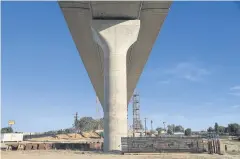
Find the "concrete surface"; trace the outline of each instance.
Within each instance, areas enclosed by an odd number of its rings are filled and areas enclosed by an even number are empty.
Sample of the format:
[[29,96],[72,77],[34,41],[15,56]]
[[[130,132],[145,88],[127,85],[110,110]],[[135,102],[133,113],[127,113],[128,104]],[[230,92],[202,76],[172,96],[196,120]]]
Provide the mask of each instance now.
[[63,1],[59,3],[71,34],[90,78],[91,82],[103,107],[104,104],[104,76],[103,72],[104,68],[103,51],[94,41],[92,37],[91,26],[92,20],[95,19],[128,20],[139,19],[141,24],[137,42],[128,49],[127,58],[127,102],[129,102],[147,60],[152,48],[170,8],[171,1],[156,1],[152,2],[146,1],[142,2],[138,1],[133,1],[129,2],[127,1],[121,2],[117,1],[95,2],[79,2],[81,1],[71,2]]
[[129,48],[137,39],[140,27],[140,20],[93,20],[92,25],[93,37],[95,42],[100,46],[103,51],[104,61],[104,107],[103,105],[104,113],[104,151],[121,150],[121,137],[127,137],[127,130],[128,126],[127,115],[127,75],[126,60],[127,52]]
[[59,3],[73,39],[79,52],[92,84],[104,110],[104,131],[105,135],[104,140],[104,151],[121,150],[121,137],[127,136],[127,106],[136,86],[138,80],[150,53],[153,45],[170,7],[171,2],[144,2],[140,1],[130,2],[115,1],[101,2],[67,2],[59,1]]

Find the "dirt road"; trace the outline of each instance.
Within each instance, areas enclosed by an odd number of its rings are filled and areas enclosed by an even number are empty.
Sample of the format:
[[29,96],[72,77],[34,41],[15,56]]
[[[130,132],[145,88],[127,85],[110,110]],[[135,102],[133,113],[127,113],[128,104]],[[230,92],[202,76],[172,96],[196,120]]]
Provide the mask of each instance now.
[[56,159],[107,159],[239,159],[240,155],[217,155],[201,154],[173,153],[167,153],[156,155],[122,155],[104,154],[88,152],[83,153],[79,151],[21,151],[2,151],[1,154],[1,159]]

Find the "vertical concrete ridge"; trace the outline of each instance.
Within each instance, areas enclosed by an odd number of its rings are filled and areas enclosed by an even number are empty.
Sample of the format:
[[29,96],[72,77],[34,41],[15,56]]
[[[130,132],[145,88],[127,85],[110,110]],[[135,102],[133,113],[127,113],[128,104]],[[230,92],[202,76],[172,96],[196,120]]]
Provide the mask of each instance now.
[[121,150],[121,137],[127,137],[127,73],[127,53],[132,44],[137,41],[138,35],[140,28],[140,20],[93,20],[91,25],[92,29],[92,33],[94,41],[102,48],[104,56],[104,115],[104,152],[112,151],[116,151]]

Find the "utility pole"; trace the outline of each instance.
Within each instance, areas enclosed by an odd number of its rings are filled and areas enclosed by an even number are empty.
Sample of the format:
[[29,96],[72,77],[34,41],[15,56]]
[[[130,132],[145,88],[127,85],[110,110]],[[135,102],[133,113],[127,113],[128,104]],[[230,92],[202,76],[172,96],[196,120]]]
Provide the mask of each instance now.
[[153,126],[152,125],[153,121],[151,119],[151,131],[153,131]]
[[76,112],[75,117],[74,116],[75,120],[74,127],[77,128],[78,115],[78,112]]
[[167,122],[163,122],[164,126],[164,130],[166,131],[165,124]]
[[146,126],[146,122],[147,118],[144,118],[145,122],[145,137],[147,133]]
[[75,117],[74,128],[75,126],[75,139],[76,137],[77,128],[78,116],[78,112],[76,112]]

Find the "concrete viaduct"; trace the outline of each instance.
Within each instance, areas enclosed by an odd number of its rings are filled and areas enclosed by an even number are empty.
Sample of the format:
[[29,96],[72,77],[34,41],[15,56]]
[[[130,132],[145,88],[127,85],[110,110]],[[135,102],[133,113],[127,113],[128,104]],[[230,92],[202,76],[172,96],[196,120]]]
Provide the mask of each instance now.
[[59,5],[62,11],[73,39],[90,78],[92,84],[104,110],[104,152],[119,150],[121,151],[121,137],[127,137],[127,106],[129,102],[152,48],[167,15],[171,5],[171,1],[156,1],[152,2],[148,1],[107,1],[103,2],[99,1],[58,1]]

